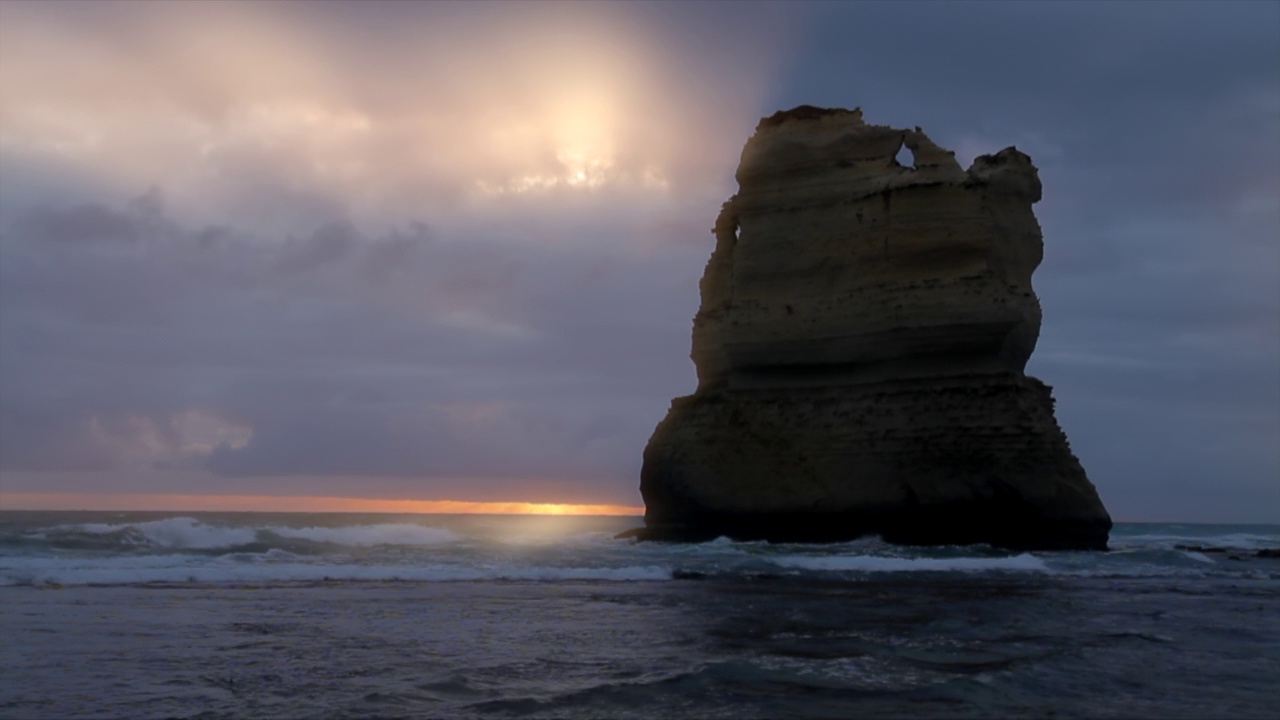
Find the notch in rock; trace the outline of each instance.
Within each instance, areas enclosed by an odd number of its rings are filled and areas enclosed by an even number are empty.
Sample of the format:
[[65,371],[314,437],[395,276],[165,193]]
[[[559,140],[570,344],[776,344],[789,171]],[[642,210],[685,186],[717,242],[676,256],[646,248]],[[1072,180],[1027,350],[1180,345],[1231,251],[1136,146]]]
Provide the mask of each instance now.
[[899,167],[904,167],[912,170],[916,169],[916,162],[914,150],[909,147],[906,143],[906,138],[904,134],[900,142],[899,148],[894,158],[895,165]]

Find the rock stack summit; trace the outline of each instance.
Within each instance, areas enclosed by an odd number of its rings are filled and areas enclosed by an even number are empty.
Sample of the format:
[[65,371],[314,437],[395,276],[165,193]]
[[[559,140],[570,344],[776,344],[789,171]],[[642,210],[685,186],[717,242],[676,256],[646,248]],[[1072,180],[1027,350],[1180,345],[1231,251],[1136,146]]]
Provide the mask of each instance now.
[[[866,124],[860,111],[802,106],[763,119],[744,147],[736,177],[741,189],[723,206],[714,226],[716,245],[700,283],[701,306],[693,322],[692,355],[700,382],[694,395],[675,399],[645,449],[640,488],[647,507],[641,539],[696,541],[720,536],[777,541],[841,541],[872,533],[906,544],[987,544],[1025,549],[1105,549],[1111,520],[1055,419],[1050,387],[1023,373],[1038,337],[1042,313],[1030,279],[1042,258],[1044,242],[1031,206],[1042,197],[1038,175],[1028,156],[1011,147],[976,159],[967,171],[921,131]],[[905,145],[915,160],[908,168],[895,159]]]

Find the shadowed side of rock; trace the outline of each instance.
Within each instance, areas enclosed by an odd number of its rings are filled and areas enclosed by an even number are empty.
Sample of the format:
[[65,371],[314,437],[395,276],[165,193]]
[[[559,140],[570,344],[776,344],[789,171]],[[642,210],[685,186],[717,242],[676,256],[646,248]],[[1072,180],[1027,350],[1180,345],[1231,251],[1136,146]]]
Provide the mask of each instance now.
[[[1029,157],[1012,148],[977,159],[967,171],[921,131],[864,124],[860,112],[803,107],[763,119],[744,149],[737,175],[741,190],[723,206],[715,225],[716,246],[700,284],[702,303],[694,321],[692,354],[700,381],[695,395],[676,399],[645,450],[641,487],[647,509],[643,539],[701,540],[719,536],[786,541],[838,541],[876,532],[891,541],[924,544],[985,543],[1026,548],[1105,548],[1111,521],[1054,418],[1050,388],[1022,373],[1039,333],[1040,307],[1030,284],[1044,247],[1031,205],[1040,198],[1040,182]],[[905,146],[916,158],[909,168],[894,159]]]
[[989,375],[785,390],[716,391],[677,400],[646,449],[641,482],[645,489],[647,538],[697,541],[723,535],[739,539],[831,542],[872,534],[905,544],[961,544],[982,542],[1018,548],[1105,548],[1109,523],[1095,519],[1099,501],[1092,487],[1078,482],[1085,475],[1052,418],[1049,388],[1033,378]]

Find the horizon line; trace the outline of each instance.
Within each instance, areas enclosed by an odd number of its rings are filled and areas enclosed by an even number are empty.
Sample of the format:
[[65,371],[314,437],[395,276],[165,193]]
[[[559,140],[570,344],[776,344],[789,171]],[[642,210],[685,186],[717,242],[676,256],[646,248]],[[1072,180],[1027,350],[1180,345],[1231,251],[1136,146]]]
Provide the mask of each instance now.
[[643,516],[645,507],[605,503],[552,503],[548,502],[387,499],[332,496],[219,494],[136,493],[0,492],[0,511],[117,511],[160,512],[290,512],[307,513],[340,512],[391,514],[447,514]]
[[[647,508],[642,506],[607,503],[560,503],[521,501],[482,501],[367,498],[336,496],[170,493],[83,493],[61,492],[0,492],[0,511],[127,512],[237,512],[260,513],[326,513],[504,515],[596,516],[643,517]],[[1114,520],[1118,524],[1253,525],[1275,526],[1280,524],[1277,520],[1245,522],[1240,521],[1164,519],[1143,518]]]

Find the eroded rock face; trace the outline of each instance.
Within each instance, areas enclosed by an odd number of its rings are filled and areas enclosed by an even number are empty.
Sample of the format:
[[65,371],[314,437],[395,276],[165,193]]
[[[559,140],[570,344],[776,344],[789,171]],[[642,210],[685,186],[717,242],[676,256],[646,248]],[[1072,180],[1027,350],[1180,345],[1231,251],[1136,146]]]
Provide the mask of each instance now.
[[[694,320],[692,355],[700,381],[695,395],[676,399],[645,449],[641,488],[647,508],[643,538],[700,540],[721,535],[745,539],[833,541],[877,532],[892,541],[937,544],[980,542],[1027,548],[1105,548],[1111,520],[1053,417],[1049,387],[1022,373],[1038,337],[1042,312],[1029,281],[1042,258],[1042,236],[1031,207],[1041,196],[1040,181],[1029,157],[1013,148],[978,158],[967,171],[922,132],[865,124],[860,112],[804,106],[763,119],[743,150],[737,177],[741,190],[723,206],[715,224],[716,246],[700,284],[701,306]],[[894,160],[904,145],[915,158],[911,168]]]

